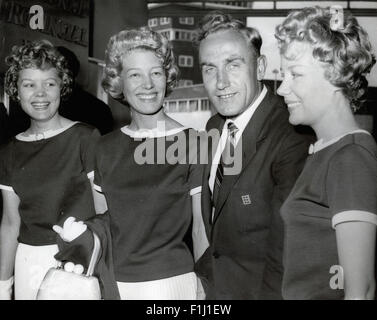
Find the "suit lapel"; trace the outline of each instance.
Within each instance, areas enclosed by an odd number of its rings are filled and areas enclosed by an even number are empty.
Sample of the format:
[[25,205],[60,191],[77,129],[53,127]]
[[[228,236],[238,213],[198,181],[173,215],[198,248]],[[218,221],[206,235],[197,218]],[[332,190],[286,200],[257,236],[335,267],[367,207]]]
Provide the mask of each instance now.
[[[217,147],[219,141],[210,141],[206,140],[208,141],[208,164],[205,166],[203,179],[202,200],[202,214],[204,222],[205,222],[208,239],[210,239],[210,226],[212,223],[212,195],[209,186],[209,180],[214,152],[216,151]],[[207,132],[212,129],[218,129],[221,136],[221,131],[225,122],[224,118],[217,114],[207,129]]]
[[[241,139],[237,145],[238,153],[237,154],[242,153],[242,168],[240,174],[224,176],[221,186],[217,203],[215,207],[215,212],[213,222],[214,224],[218,217],[234,185],[238,180],[247,166],[255,155],[260,142],[266,137],[268,130],[269,116],[277,103],[277,99],[269,90],[266,95],[243,131]],[[242,146],[242,150],[238,149]]]

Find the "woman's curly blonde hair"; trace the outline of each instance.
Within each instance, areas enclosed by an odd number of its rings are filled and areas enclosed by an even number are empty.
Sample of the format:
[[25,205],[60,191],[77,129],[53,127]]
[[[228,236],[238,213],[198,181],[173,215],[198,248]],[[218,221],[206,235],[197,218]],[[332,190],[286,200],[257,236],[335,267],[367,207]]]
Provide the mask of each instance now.
[[56,69],[59,77],[62,81],[61,92],[61,99],[66,99],[71,94],[73,81],[71,72],[68,68],[67,62],[63,55],[61,55],[57,49],[47,40],[41,40],[28,43],[24,45],[16,46],[12,47],[12,53],[4,59],[9,67],[5,75],[5,89],[7,93],[13,100],[17,100],[18,96],[18,87],[17,83],[19,78],[19,74],[21,70],[29,68],[35,69],[46,70],[52,68]]
[[343,93],[349,100],[354,111],[360,108],[365,99],[368,86],[368,82],[366,76],[371,70],[376,61],[367,33],[359,24],[355,17],[345,11],[344,16],[343,24],[341,28],[334,28],[332,25],[332,13],[331,8],[323,8],[316,6],[290,12],[286,19],[276,27],[275,36],[278,40],[280,51],[287,59],[295,59],[295,57],[289,56],[288,51],[289,44],[295,41],[309,43],[313,50],[313,57],[318,60],[324,63],[325,69],[325,78],[335,86],[341,88]]
[[117,34],[112,36],[109,41],[106,50],[104,78],[102,84],[104,90],[110,94],[115,99],[123,101],[125,100],[123,93],[123,81],[121,75],[124,55],[133,50],[139,49],[151,51],[159,58],[165,71],[166,77],[166,96],[170,93],[176,84],[178,73],[178,67],[177,67],[170,43],[164,36],[145,27],[142,27],[137,29],[129,29],[121,31]]

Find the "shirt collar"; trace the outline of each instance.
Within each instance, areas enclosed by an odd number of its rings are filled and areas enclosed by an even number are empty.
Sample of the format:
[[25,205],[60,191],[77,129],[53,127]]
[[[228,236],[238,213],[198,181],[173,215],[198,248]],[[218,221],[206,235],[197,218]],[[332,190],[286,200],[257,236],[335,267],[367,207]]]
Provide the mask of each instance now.
[[238,131],[241,135],[248,123],[252,117],[257,108],[265,97],[267,93],[267,89],[265,85],[263,85],[263,88],[259,96],[255,100],[244,112],[232,119],[227,119],[224,125],[225,125],[226,127],[229,122],[233,122],[237,127],[239,131]]

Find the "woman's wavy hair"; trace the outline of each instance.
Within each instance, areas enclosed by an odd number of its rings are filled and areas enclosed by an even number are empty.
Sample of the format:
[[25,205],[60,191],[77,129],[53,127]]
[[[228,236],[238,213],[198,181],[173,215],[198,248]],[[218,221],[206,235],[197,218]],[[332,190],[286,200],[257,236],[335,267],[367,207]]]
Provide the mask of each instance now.
[[124,55],[133,50],[139,49],[151,51],[159,58],[165,71],[166,77],[166,96],[170,93],[176,84],[179,70],[175,62],[175,60],[171,45],[167,39],[162,35],[153,31],[146,27],[141,27],[137,29],[128,29],[121,31],[117,34],[112,36],[109,40],[105,54],[105,64],[104,77],[102,81],[102,85],[105,91],[110,94],[113,98],[122,101],[126,100],[123,94],[123,81],[121,75]]
[[310,44],[313,50],[313,57],[324,64],[325,72],[325,78],[336,87],[341,88],[344,95],[350,102],[353,111],[357,111],[365,100],[368,84],[366,76],[371,70],[376,61],[367,33],[359,24],[355,17],[345,11],[343,25],[334,27],[332,19],[332,13],[331,8],[323,8],[316,6],[290,12],[286,19],[276,27],[275,34],[279,44],[280,52],[288,59],[296,59],[288,54],[288,47],[293,41],[306,42]]
[[211,34],[215,33],[219,31],[234,30],[240,33],[244,37],[246,41],[253,50],[258,58],[259,57],[262,44],[262,39],[257,29],[251,27],[247,27],[241,20],[234,19],[228,14],[226,14],[220,11],[213,11],[203,17],[199,24],[199,28],[198,28],[194,38],[194,46],[199,47],[201,41]]
[[30,42],[24,45],[14,46],[10,55],[6,57],[5,61],[9,67],[5,75],[5,89],[7,93],[13,100],[17,100],[18,96],[18,87],[17,83],[19,78],[19,74],[21,70],[29,68],[35,69],[46,70],[52,68],[56,69],[59,77],[62,81],[60,97],[66,100],[72,91],[72,85],[73,81],[71,72],[68,68],[67,62],[63,55],[61,55],[57,49],[47,40],[39,40],[37,41]]

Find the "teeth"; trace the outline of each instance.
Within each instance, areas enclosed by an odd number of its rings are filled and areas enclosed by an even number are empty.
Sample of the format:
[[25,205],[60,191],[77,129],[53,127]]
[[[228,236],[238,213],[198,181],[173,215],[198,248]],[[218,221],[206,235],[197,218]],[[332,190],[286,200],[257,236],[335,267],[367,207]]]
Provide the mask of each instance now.
[[156,96],[156,94],[151,94],[147,95],[139,95],[139,98],[148,100],[149,99],[154,99]]
[[301,104],[298,102],[294,102],[296,103],[289,103],[288,106],[289,108],[293,108],[298,106],[299,105]]
[[221,99],[227,99],[235,95],[234,93],[232,94],[222,95],[218,97]]
[[49,103],[48,102],[45,102],[41,103],[32,103],[33,106],[40,107],[44,107],[49,105]]

